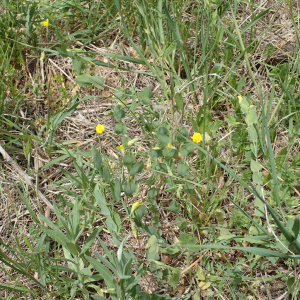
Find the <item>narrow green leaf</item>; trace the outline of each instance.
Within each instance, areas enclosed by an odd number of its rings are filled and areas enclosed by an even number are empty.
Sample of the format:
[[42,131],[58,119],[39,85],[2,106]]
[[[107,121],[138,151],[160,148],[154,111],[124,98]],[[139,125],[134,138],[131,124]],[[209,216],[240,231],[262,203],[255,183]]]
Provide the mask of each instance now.
[[111,289],[115,289],[115,287],[113,279],[114,278],[112,273],[103,265],[97,260],[89,256],[85,256],[86,260],[102,275],[108,288]]
[[124,246],[126,242],[130,235],[130,234],[126,236],[121,243],[121,244],[117,252],[117,257],[119,262],[121,262],[122,257],[123,253]]
[[101,171],[102,164],[102,160],[101,156],[99,152],[93,144],[92,147],[92,156],[95,164],[99,171],[100,169]]
[[86,251],[90,248],[93,243],[95,239],[99,234],[102,230],[104,226],[100,226],[102,227],[99,227],[92,232],[89,237],[85,240],[84,245],[82,248],[80,255],[81,258],[83,254],[85,254]]

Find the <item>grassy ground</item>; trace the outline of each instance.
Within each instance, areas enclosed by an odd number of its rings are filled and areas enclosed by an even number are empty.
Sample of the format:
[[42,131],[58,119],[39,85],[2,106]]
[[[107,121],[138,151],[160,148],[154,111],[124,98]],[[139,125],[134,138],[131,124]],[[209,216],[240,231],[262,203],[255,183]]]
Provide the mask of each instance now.
[[0,5],[0,149],[1,155],[0,279],[1,299],[276,299],[300,299],[299,273],[300,237],[299,200],[300,196],[299,111],[300,102],[299,85],[300,6],[298,1],[286,0],[247,1],[229,0],[200,1],[120,0],[82,1],[76,0],[27,2],[21,1],[3,1]]

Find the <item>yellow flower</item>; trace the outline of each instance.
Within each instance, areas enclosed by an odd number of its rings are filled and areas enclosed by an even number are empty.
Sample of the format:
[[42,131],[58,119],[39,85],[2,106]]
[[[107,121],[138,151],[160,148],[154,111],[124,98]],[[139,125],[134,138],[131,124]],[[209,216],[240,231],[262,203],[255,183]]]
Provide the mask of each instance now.
[[135,202],[132,206],[131,210],[131,214],[139,207],[140,203],[141,202]]
[[196,132],[197,133],[193,133],[195,134],[191,137],[194,143],[198,143],[201,142],[202,138],[202,135],[200,133]]
[[102,124],[98,124],[96,127],[96,131],[98,134],[102,134],[104,131],[104,126]]
[[48,27],[49,25],[49,19],[46,19],[45,23],[44,21],[43,24],[44,27]]
[[117,146],[118,149],[123,150],[124,148],[125,147],[121,144],[122,145]]
[[244,98],[239,95],[238,97],[239,101],[240,101]]
[[151,167],[148,163],[146,167],[148,169],[150,169]]
[[168,143],[167,146],[168,148],[172,148],[172,144],[170,143]]

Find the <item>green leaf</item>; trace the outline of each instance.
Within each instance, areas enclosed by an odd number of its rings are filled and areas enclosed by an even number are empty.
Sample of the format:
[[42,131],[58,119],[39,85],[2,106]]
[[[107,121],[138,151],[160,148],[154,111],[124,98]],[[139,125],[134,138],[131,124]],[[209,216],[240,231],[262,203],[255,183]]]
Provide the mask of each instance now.
[[175,41],[173,41],[165,50],[162,56],[165,58],[167,58],[167,56],[171,54],[175,51],[177,46],[177,42]]
[[187,128],[183,127],[182,125],[179,129],[177,136],[177,140],[183,142],[187,140],[184,138],[188,138],[188,132]]
[[242,76],[242,77],[237,84],[236,90],[238,91],[236,92],[240,92],[244,86],[246,81],[246,77],[244,76]]
[[247,252],[265,257],[281,257],[285,258],[292,257],[296,258],[300,257],[299,255],[286,255],[276,251],[274,251],[267,249],[255,247],[245,247],[225,246],[221,244],[200,245],[188,244],[181,244],[180,243],[181,247],[188,248],[193,250],[206,249],[222,249],[229,250],[233,249],[234,250],[238,250]]
[[182,163],[179,163],[177,167],[177,172],[178,176],[187,176],[189,173],[189,167],[186,165]]
[[189,184],[191,183],[185,182],[184,189],[185,192],[189,194],[195,194],[195,193],[193,185]]
[[241,109],[244,114],[248,114],[249,110],[249,107],[250,105],[247,99],[245,98],[241,98],[243,99],[239,100],[239,102]]
[[105,182],[109,182],[109,180],[110,180],[112,176],[111,175],[108,168],[104,166],[102,166],[102,175],[103,179]]
[[103,265],[97,260],[89,256],[85,256],[86,260],[102,275],[108,288],[113,290],[113,291],[115,290],[115,286],[113,278],[114,278],[113,274]]
[[145,87],[144,87],[142,91],[137,94],[138,98],[143,104],[147,105],[151,105],[151,104],[150,100],[153,95],[153,93],[149,88]]
[[133,176],[137,174],[138,173],[142,172],[144,168],[144,163],[145,162],[141,161],[139,162],[138,162],[132,166],[132,168],[130,170],[130,175]]
[[165,145],[169,143],[171,143],[171,138],[166,135],[160,133],[156,133],[157,140],[162,144],[166,144]]
[[248,113],[246,117],[245,116],[245,120],[248,126],[250,126],[257,123],[258,121],[257,112],[256,114],[255,108],[250,108]]
[[27,287],[20,286],[22,287],[17,286],[14,284],[15,285],[4,284],[0,284],[0,288],[4,290],[11,290],[17,292],[26,292],[24,293],[32,292],[32,290],[25,288]]
[[280,151],[277,155],[275,160],[276,164],[278,170],[280,171],[284,163],[287,159],[287,147],[284,147],[284,148],[280,150]]
[[180,279],[180,270],[179,268],[175,268],[177,269],[173,270],[172,274],[169,280],[169,283],[171,287],[175,290],[177,289],[177,286]]
[[125,155],[123,159],[123,163],[125,166],[130,168],[135,162],[136,164],[136,158],[134,156],[130,155]]
[[108,216],[105,222],[106,225],[108,229],[111,233],[114,232],[118,232],[118,227],[117,225],[111,216]]
[[75,82],[76,82],[82,86],[86,87],[90,87],[93,84],[98,88],[102,90],[104,89],[103,87],[104,81],[105,83],[105,78],[103,78],[99,76],[90,76],[86,74],[81,74],[83,75],[80,75],[75,78]]
[[170,136],[169,135],[169,131],[166,127],[162,126],[161,126],[157,129],[157,133],[164,135]]
[[121,243],[121,244],[117,252],[117,258],[119,263],[121,262],[123,254],[124,248],[124,246],[126,242],[130,235],[130,234],[126,236]]
[[92,295],[92,298],[96,300],[106,300],[108,299],[99,295]]
[[66,247],[68,250],[73,256],[77,256],[78,255],[78,251],[76,250],[78,250],[75,244],[71,242],[66,242]]
[[114,131],[116,134],[125,134],[127,133],[127,129],[125,125],[118,123],[120,124],[116,124]]
[[113,185],[113,190],[114,196],[116,200],[120,200],[121,198],[122,185],[120,179],[118,178],[116,178],[114,183],[112,183]]
[[296,168],[299,164],[300,166],[300,152],[299,152],[294,159],[290,167],[292,168]]
[[107,205],[107,202],[105,197],[101,191],[98,185],[95,188],[94,192],[94,196],[97,204],[101,210],[101,214],[108,216],[112,215],[111,214],[110,210]]
[[189,245],[195,244],[197,243],[197,239],[188,234],[183,232],[184,233],[181,233],[179,237],[179,241],[180,245],[187,244],[191,244]]
[[158,253],[159,249],[158,241],[157,240],[156,236],[152,235],[149,239],[146,246],[146,247],[150,249],[147,252],[146,257],[148,260],[152,260],[156,261],[160,259],[160,257]]
[[137,186],[135,182],[136,181],[131,180],[130,181],[125,183],[124,186],[124,191],[127,196],[134,194],[136,192]]
[[72,217],[73,225],[72,223],[73,235],[76,237],[78,235],[79,231],[80,213],[80,204],[78,200],[78,198],[76,198],[73,208],[73,213],[72,211],[73,219]]
[[261,169],[260,163],[252,159],[251,158],[250,167],[252,172],[259,172]]
[[166,208],[167,211],[177,212],[181,211],[181,207],[179,203],[174,200],[172,200],[169,206],[169,207]]
[[103,227],[104,226],[99,226],[101,227],[96,228],[84,242],[84,245],[81,250],[80,256],[81,258],[83,254],[84,255],[86,251],[90,248],[93,243],[95,239],[99,234],[102,231]]
[[101,170],[102,164],[102,160],[101,156],[99,152],[93,144],[92,149],[92,155],[94,162],[94,163],[98,169],[99,170]]
[[240,33],[242,35],[249,29],[253,27],[273,6],[278,4],[278,2],[275,3],[267,9],[265,10],[254,18],[254,19],[243,28]]
[[[38,224],[45,233],[51,238],[57,242],[61,245],[65,247],[67,247],[66,241],[67,242],[71,242],[59,229],[56,231],[50,230],[50,229],[46,227],[41,224]],[[44,216],[40,215],[41,218]],[[48,224],[47,224],[48,226],[50,225]],[[51,222],[49,219],[48,220]]]
[[119,121],[123,118],[125,117],[125,112],[122,106],[118,104],[118,105],[115,106],[114,111],[114,116],[117,121]]
[[84,66],[79,60],[80,59],[74,58],[72,60],[74,69],[75,69],[78,74],[80,74]]
[[188,156],[193,154],[194,152],[194,144],[189,143],[184,145],[180,148],[180,152],[179,150],[181,156]]
[[297,216],[294,221],[294,223],[292,229],[292,230],[294,234],[295,239],[296,241],[298,237],[300,232],[300,216]]
[[178,150],[173,148],[165,147],[164,152],[163,150],[163,154],[164,156],[166,161],[168,161],[178,156]]
[[175,94],[176,107],[178,111],[182,111],[183,109],[183,99],[182,94],[178,93]]

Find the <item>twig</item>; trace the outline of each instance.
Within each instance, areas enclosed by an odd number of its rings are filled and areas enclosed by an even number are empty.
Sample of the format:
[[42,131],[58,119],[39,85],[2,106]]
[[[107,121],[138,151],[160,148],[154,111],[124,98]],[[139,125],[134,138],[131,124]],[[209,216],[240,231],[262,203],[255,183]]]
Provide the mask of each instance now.
[[197,264],[209,250],[207,250],[204,254],[193,263],[187,268],[180,273],[180,275],[184,274],[186,272]]

